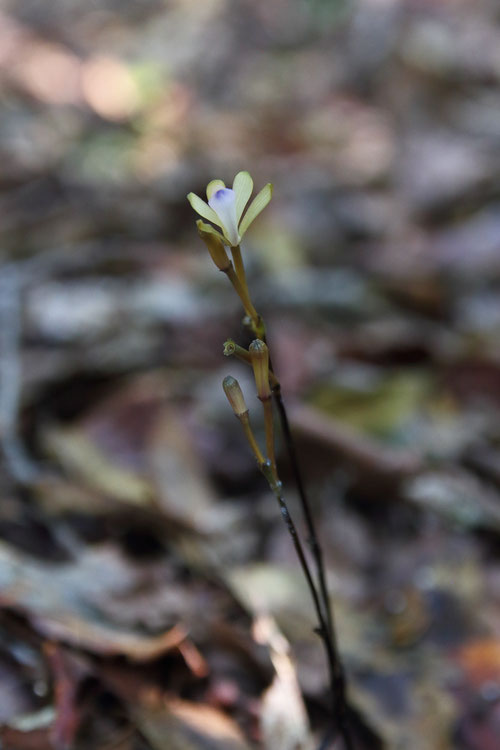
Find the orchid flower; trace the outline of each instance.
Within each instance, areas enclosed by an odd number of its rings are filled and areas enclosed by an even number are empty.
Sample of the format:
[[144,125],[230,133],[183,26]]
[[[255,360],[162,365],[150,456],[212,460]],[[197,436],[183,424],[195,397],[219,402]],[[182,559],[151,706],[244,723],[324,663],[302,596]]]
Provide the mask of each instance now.
[[252,222],[268,204],[272,196],[272,186],[269,182],[256,196],[244,213],[247,204],[253,189],[253,181],[248,171],[240,171],[234,179],[232,188],[227,188],[222,180],[216,179],[209,183],[206,190],[208,203],[203,200],[192,192],[188,194],[187,198],[194,210],[201,216],[219,227],[222,231],[220,232],[210,225],[201,221],[197,222],[200,229],[215,235],[225,244],[233,248],[239,246],[242,238]]

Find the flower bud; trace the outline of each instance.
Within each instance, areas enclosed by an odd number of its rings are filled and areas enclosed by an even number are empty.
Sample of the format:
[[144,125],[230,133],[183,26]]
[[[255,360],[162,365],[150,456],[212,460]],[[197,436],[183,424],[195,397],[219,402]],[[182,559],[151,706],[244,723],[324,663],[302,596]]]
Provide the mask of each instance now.
[[245,402],[244,397],[239,384],[235,378],[231,376],[226,376],[223,381],[223,388],[226,396],[232,408],[235,415],[240,418],[249,412]]
[[199,234],[205,243],[213,261],[220,271],[227,271],[230,265],[230,261],[228,257],[223,243],[217,235],[203,228],[204,224],[202,221],[198,221],[197,224]]
[[269,354],[267,345],[261,339],[256,339],[250,344],[249,349],[257,390],[258,398],[263,401],[271,398],[271,392],[269,382]]

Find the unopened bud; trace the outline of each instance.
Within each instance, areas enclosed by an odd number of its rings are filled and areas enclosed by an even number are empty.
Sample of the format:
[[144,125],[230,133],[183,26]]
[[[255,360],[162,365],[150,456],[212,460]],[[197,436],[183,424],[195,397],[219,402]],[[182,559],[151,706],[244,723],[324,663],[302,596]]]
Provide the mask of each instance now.
[[269,355],[268,348],[264,341],[257,339],[250,344],[249,349],[257,390],[258,397],[262,400],[270,399],[271,393],[269,382]]
[[231,376],[226,376],[223,381],[223,388],[226,396],[232,408],[234,413],[237,417],[241,417],[249,412],[245,402],[244,397],[239,384],[235,378]]
[[227,271],[230,266],[230,261],[228,257],[223,243],[219,237],[211,232],[204,229],[207,225],[200,220],[197,223],[198,231],[200,236],[206,245],[213,261],[220,271]]

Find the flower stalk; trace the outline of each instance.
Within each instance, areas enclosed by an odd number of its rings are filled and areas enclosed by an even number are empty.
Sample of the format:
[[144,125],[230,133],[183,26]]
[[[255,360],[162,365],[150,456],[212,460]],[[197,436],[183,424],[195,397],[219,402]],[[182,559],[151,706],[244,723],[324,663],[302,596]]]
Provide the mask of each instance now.
[[249,415],[249,411],[246,405],[241,388],[237,380],[231,376],[226,376],[223,381],[223,388],[226,396],[235,415],[239,420],[242,425],[245,435],[252,451],[260,468],[267,463],[259,447],[250,424]]
[[240,246],[238,244],[237,246],[231,247],[231,251],[234,267],[239,280],[241,284],[246,290],[249,295],[249,293],[244,265]]
[[251,301],[243,269],[243,283],[240,276],[228,256],[223,243],[220,238],[215,235],[211,232],[207,231],[203,222],[198,221],[197,224],[199,235],[204,242],[214,263],[221,272],[225,273],[240,298],[246,314],[251,320],[252,327],[258,328],[261,324],[261,320]]

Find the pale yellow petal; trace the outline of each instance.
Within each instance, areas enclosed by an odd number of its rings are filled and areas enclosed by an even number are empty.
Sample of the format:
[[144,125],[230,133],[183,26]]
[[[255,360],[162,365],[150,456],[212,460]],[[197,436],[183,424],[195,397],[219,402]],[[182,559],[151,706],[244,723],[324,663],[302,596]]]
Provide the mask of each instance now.
[[239,229],[240,236],[242,236],[247,230],[250,225],[271,200],[273,188],[271,183],[268,183],[257,195],[251,203],[240,224]]
[[199,230],[210,233],[216,236],[223,242],[227,245],[229,240],[225,237],[212,226],[204,222],[200,218],[196,223]]
[[233,183],[233,189],[236,195],[236,207],[237,221],[239,223],[245,207],[249,199],[253,189],[253,179],[247,171],[240,171],[235,177]]
[[188,194],[187,198],[190,203],[192,207],[199,215],[208,220],[214,223],[218,226],[222,226],[221,222],[218,216],[214,210],[204,201],[192,192]]

